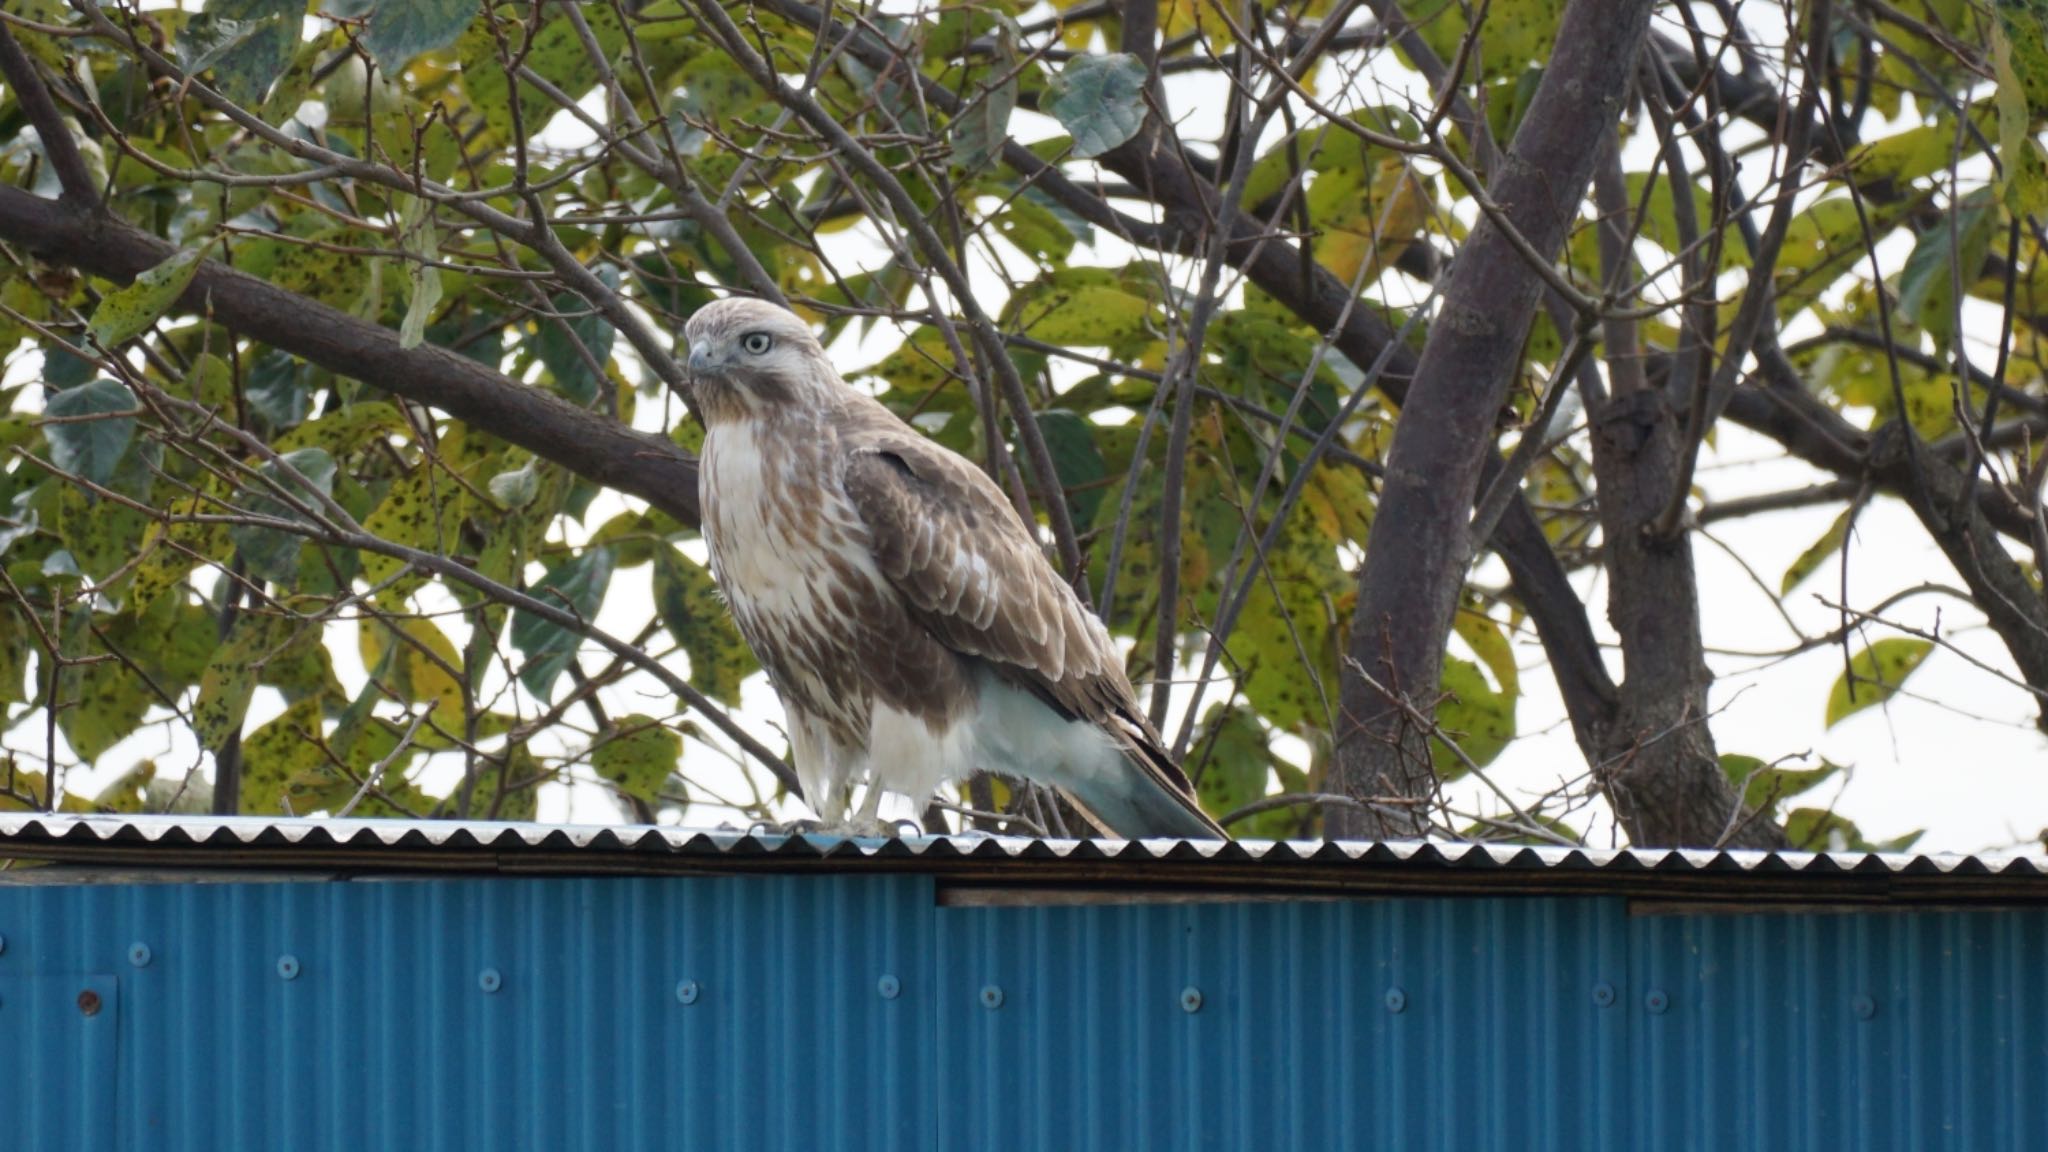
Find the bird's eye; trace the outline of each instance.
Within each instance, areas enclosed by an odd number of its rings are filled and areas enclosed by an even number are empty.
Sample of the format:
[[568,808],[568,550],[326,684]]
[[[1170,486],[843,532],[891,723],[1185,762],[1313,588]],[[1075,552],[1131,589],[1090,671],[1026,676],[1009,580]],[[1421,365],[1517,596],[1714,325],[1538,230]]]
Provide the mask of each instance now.
[[770,350],[773,344],[772,336],[764,332],[752,332],[743,336],[741,343],[744,350],[748,353],[754,355],[764,355]]

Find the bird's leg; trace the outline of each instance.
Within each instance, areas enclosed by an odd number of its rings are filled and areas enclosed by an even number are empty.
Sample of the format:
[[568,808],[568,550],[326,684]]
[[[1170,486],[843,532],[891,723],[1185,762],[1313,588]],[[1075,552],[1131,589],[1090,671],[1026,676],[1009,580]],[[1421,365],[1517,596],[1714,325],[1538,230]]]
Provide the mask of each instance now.
[[877,836],[887,838],[896,835],[895,830],[879,819],[879,806],[883,791],[879,784],[871,779],[860,807],[848,824],[850,834],[858,836]]

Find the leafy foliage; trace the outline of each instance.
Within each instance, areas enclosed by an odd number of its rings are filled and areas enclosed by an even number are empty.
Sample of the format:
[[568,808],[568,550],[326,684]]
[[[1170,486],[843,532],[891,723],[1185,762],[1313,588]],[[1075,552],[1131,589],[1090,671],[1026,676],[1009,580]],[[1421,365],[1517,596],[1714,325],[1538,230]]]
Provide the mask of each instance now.
[[[1416,32],[1391,44],[1328,0],[1251,13],[1201,0],[1164,0],[1146,53],[1102,5],[985,0],[865,13],[855,39],[820,36],[805,2],[532,4],[454,0],[209,0],[204,11],[104,9],[106,27],[41,0],[12,29],[76,118],[38,125],[7,78],[0,195],[56,199],[71,152],[106,198],[94,245],[0,232],[0,745],[7,806],[189,811],[238,763],[245,812],[558,817],[602,794],[633,819],[787,815],[771,774],[786,743],[705,561],[683,457],[702,444],[666,345],[694,309],[732,290],[786,297],[823,334],[855,385],[1077,529],[1048,553],[1074,552],[1145,701],[1167,680],[1165,739],[1183,750],[1203,804],[1250,836],[1314,834],[1359,672],[1358,580],[1381,526],[1379,497],[1415,351],[1448,330],[1434,292],[1483,214],[1479,191],[1529,116],[1568,19],[1565,0],[1403,1]],[[1978,605],[2041,584],[2032,538],[2045,412],[2041,214],[2048,213],[2048,37],[2034,5],[1906,1],[1834,17],[1828,62],[1764,87],[1673,38],[1653,47],[1674,83],[1637,101],[1551,277],[1606,312],[1584,372],[1618,392],[1634,371],[1682,419],[1719,364],[1738,367],[1698,434],[1807,461],[1784,506],[1833,505],[1756,579],[1790,606],[1885,502],[1925,500],[1894,458],[1964,474],[2006,544],[1957,548],[2010,579],[1961,574]],[[1542,604],[1525,595],[1528,555],[1444,576],[1456,613],[1426,712],[1432,830],[1554,843],[1600,828],[1603,773],[1523,772],[1511,803],[1492,777],[1560,715],[1555,686],[1638,669],[1541,667],[1605,619],[1595,580]],[[1608,559],[1603,510],[1668,498],[1602,484],[1593,467],[1612,419],[1595,388],[1542,407],[1574,322],[1566,297],[1524,334],[1509,401],[1468,437],[1478,451],[1536,447],[1519,484],[1560,581]],[[1723,755],[1729,794],[1800,846],[1877,844],[1812,796],[1845,770]],[[1811,734],[1887,700],[1935,653],[1932,639],[1860,637]],[[1786,125],[1807,83],[1826,95],[1830,142],[1812,166],[1786,154]],[[1749,490],[1704,467],[1674,493],[1689,527]],[[221,300],[246,275],[283,292],[284,323],[234,322]],[[1752,28],[1772,60],[1796,60],[1804,9]],[[2018,641],[1970,660],[2012,680],[2048,679]],[[1757,340],[1731,352],[1733,322],[1752,284],[1770,289]],[[1226,217],[1259,239],[1218,246],[1229,266],[1205,288],[1211,227]],[[1797,203],[1767,276],[1755,245],[1783,196]],[[1869,620],[1828,633],[1787,638],[1786,655],[1829,645]],[[1755,622],[1704,621],[1721,640]]]

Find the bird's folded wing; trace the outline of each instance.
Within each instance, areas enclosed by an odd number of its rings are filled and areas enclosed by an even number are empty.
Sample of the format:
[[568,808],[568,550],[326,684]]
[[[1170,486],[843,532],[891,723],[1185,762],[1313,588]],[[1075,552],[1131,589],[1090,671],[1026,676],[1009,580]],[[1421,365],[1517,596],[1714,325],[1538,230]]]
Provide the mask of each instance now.
[[1158,738],[1137,708],[1118,652],[1104,628],[1054,570],[999,489],[974,465],[907,430],[872,430],[851,438],[844,484],[852,502],[871,532],[870,549],[878,568],[911,605],[917,620],[947,645],[990,662],[1000,672],[1070,714],[1088,720],[1152,754],[1131,758],[1179,792],[1190,790],[1185,777],[1159,749]]
[[880,428],[851,441],[845,489],[867,526],[874,561],[931,632],[953,649],[982,658],[1073,715],[1104,723],[1113,717],[1134,717],[1148,736],[1110,634],[1053,569],[1003,493],[972,463],[904,428]]
[[1107,636],[1055,572],[995,486],[973,465],[909,432],[869,438],[853,445],[844,480],[848,495],[870,531],[870,546],[876,565],[914,608],[922,623],[950,647],[1030,673],[1067,709],[1091,716],[1111,700],[1089,700],[1084,689],[1094,681],[1123,679],[1116,653]]

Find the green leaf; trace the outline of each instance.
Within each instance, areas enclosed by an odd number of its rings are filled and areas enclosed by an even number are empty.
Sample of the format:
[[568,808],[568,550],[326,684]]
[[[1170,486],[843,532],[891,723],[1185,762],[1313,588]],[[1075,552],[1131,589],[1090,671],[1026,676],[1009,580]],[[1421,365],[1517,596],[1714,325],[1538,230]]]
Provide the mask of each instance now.
[[1947,215],[1918,236],[1900,277],[1899,313],[1933,334],[1939,344],[1945,344],[1954,326],[1955,286],[1958,276],[1965,292],[1979,279],[1997,222],[1998,206],[1989,189],[1979,189],[1966,195]]
[[1044,278],[1021,294],[1014,306],[1020,327],[1035,339],[1062,346],[1113,347],[1123,341],[1144,335],[1151,312],[1151,302],[1114,284],[1078,282],[1074,274],[1098,269],[1066,269]]
[[[1566,0],[1495,0],[1484,6],[1470,6],[1451,0],[1403,0],[1400,7],[1418,26],[1423,38],[1444,62],[1460,59],[1459,46],[1469,27],[1466,12],[1483,12],[1477,50],[1469,56],[1476,71],[1483,66],[1482,78],[1491,79],[1521,72],[1526,64],[1547,64]],[[1512,133],[1500,137],[1505,141]]]
[[1092,523],[1108,489],[1102,482],[1110,475],[1095,440],[1094,427],[1087,419],[1073,412],[1058,409],[1035,413],[1034,417],[1049,452],[1060,484],[1065,491],[1074,522],[1078,524]]
[[192,76],[203,73],[231,50],[243,44],[263,27],[264,22],[229,18],[213,12],[202,12],[193,15],[179,32],[175,49],[180,68]]
[[[278,462],[266,463],[257,470],[268,483],[256,481],[246,505],[250,513],[268,518],[310,523],[312,519],[285,502],[276,490],[290,494],[298,503],[317,509],[320,503],[314,492],[321,496],[332,495],[336,468],[333,457],[322,448],[306,448],[284,454]],[[297,562],[304,538],[291,531],[238,523],[230,528],[230,538],[253,576],[279,583],[289,583],[297,576]],[[312,486],[312,493],[279,464],[285,465]]]
[[1799,808],[1789,813],[1785,822],[1785,830],[1790,847],[1795,850],[1817,852],[1842,851],[1868,851],[1874,848],[1863,837],[1855,822],[1828,810],[1812,808]]
[[[57,712],[57,725],[74,752],[87,762],[97,761],[104,753],[136,730],[153,698],[147,686],[126,664],[112,658],[70,670],[63,679],[62,700],[68,705]],[[92,654],[104,654],[104,649],[95,639],[89,643]]]
[[[141,560],[136,569],[129,593],[129,607],[138,613],[145,612],[165,593],[181,585],[200,558],[222,565],[227,563],[231,545],[227,527],[217,523],[193,523],[187,520],[175,520],[167,525],[152,521],[145,529],[141,544]],[[166,509],[172,517],[188,517],[209,506],[197,495],[176,498]]]
[[[459,509],[464,494],[461,484],[441,466],[450,460],[445,451],[439,461],[424,459],[393,482],[363,525],[368,532],[391,543],[435,553],[445,553],[453,543],[459,523]],[[363,555],[363,577],[376,585],[392,578],[408,565],[406,560],[379,552]],[[425,579],[424,573],[411,573],[395,587],[407,591]]]
[[44,417],[62,422],[43,424],[50,445],[51,461],[59,469],[103,486],[108,483],[132,440],[136,425],[137,399],[126,385],[103,378],[56,394],[46,403]]
[[631,714],[617,719],[614,726],[601,734],[591,751],[591,761],[597,772],[624,792],[653,807],[660,806],[663,787],[676,766],[682,751],[682,737],[655,719],[640,714]]
[[1790,769],[1769,767],[1758,757],[1730,753],[1719,756],[1720,764],[1731,785],[1744,790],[1742,804],[1746,810],[1757,810],[1768,804],[1774,808],[1778,802],[1805,792],[1843,771],[1843,766],[1827,761],[1812,769]]
[[1833,522],[1825,533],[1795,559],[1785,572],[1781,580],[1781,595],[1787,594],[1816,571],[1825,560],[1839,551],[1845,542],[1853,510],[1844,510]]
[[0,606],[0,705],[27,703],[30,698],[26,685],[30,659],[35,650],[32,631],[19,605],[10,603]]
[[1013,198],[992,218],[996,229],[1004,238],[1027,254],[1042,262],[1057,263],[1066,261],[1075,247],[1077,235],[1066,219],[1031,196],[1027,194]]
[[1877,641],[1853,658],[1848,671],[1836,680],[1827,702],[1825,724],[1831,728],[1847,717],[1891,698],[1911,673],[1917,669],[1934,647],[1931,641],[1915,638],[1895,637]]
[[204,254],[203,248],[183,249],[137,276],[132,283],[103,296],[88,325],[89,334],[101,347],[111,350],[144,332],[179,299],[196,274]]
[[708,696],[736,707],[740,702],[740,683],[759,666],[720,599],[714,582],[706,571],[674,547],[668,547],[656,553],[653,586],[656,607],[665,627],[687,655],[690,666],[689,683]]
[[1004,152],[1004,141],[1010,138],[1010,114],[1018,105],[1018,83],[1015,76],[1009,76],[1013,58],[1000,52],[993,65],[998,75],[1009,77],[981,91],[973,103],[952,121],[952,161],[971,173],[984,169]]
[[[511,641],[527,659],[519,674],[520,681],[537,699],[549,699],[555,681],[574,659],[582,640],[580,635],[524,610],[515,612]],[[540,582],[528,590],[531,597],[565,610],[586,622],[593,621],[614,568],[611,549],[596,546],[551,567]]]
[[1210,706],[1193,747],[1197,759],[1187,767],[1195,779],[1197,795],[1205,811],[1219,818],[1264,796],[1274,760],[1267,733],[1252,708],[1219,704]]
[[[1473,763],[1484,767],[1498,757],[1515,735],[1517,695],[1495,690],[1475,663],[1446,655],[1440,686],[1446,695],[1437,707],[1436,719],[1444,735],[1455,742]],[[1431,743],[1432,759],[1441,780],[1454,780],[1468,772],[1463,760],[1438,740]]]
[[77,353],[80,343],[69,338],[40,341],[39,347],[43,355],[42,378],[46,387],[62,390],[72,388],[91,380],[98,370],[94,364]]
[[1077,56],[1047,83],[1043,109],[1058,119],[1074,139],[1073,157],[1086,158],[1101,155],[1131,140],[1141,129],[1146,113],[1144,97],[1148,71],[1135,55],[1117,54]]
[[[303,0],[209,0],[206,12],[193,17],[179,37],[182,56],[186,39],[198,33],[215,41],[210,60],[220,92],[239,105],[255,106],[291,65],[299,45],[306,6]],[[200,33],[207,21],[234,28]],[[197,71],[205,65],[186,64],[187,71]]]
[[286,711],[250,734],[242,743],[243,774],[240,798],[242,810],[255,814],[278,814],[288,810],[304,816],[316,808],[310,797],[344,779],[331,759],[323,736],[323,710],[318,700],[306,699],[289,706]]
[[259,356],[248,373],[245,396],[251,409],[275,430],[293,429],[303,422],[310,411],[311,399],[305,366],[287,354],[271,348]]
[[459,38],[477,14],[479,0],[379,0],[368,16],[362,43],[387,75],[396,76],[416,55],[452,44]]
[[[1902,185],[1944,169],[1954,153],[1957,132],[1954,118],[1944,114],[1933,123],[1884,136],[1854,150],[1850,166],[1860,184],[1888,183]],[[1975,152],[1973,137],[1967,131],[1964,135],[1964,158]],[[1989,129],[1988,117],[1971,116],[1979,128]]]
[[[542,318],[533,345],[534,352],[546,367],[563,396],[579,406],[588,406],[598,395],[617,335],[612,324],[574,293],[562,293],[550,302],[560,318]],[[597,270],[598,277],[614,290],[620,285],[618,269],[607,265]]]
[[193,360],[176,389],[183,397],[219,412],[229,412],[234,400],[233,370],[224,359],[212,353],[202,353]]

